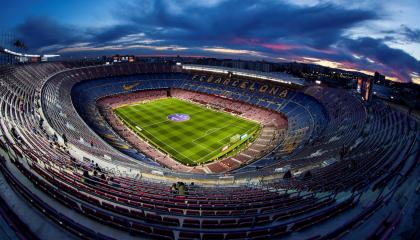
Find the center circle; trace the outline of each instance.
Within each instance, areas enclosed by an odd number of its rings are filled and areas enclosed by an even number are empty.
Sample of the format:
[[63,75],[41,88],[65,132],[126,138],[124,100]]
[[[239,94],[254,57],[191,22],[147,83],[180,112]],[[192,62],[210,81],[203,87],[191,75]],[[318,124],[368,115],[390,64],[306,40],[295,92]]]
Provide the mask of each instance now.
[[179,113],[176,113],[168,115],[167,119],[175,122],[181,122],[186,121],[190,119],[190,116],[186,114]]

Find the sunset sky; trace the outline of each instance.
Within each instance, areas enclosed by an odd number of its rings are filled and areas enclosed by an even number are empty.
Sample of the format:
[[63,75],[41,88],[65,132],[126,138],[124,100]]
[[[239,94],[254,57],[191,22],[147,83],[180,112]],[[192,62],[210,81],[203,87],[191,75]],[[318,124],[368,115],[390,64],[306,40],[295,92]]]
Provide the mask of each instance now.
[[30,53],[60,54],[65,57],[100,56],[106,54],[114,54],[157,55],[161,54],[222,57],[237,59],[251,59],[273,61],[297,61],[371,73],[377,71],[396,81],[420,83],[420,0],[347,1],[343,0],[329,1],[303,0],[275,1],[227,0],[190,1],[184,0],[179,1],[149,0],[138,1],[118,0],[76,0],[68,1],[46,0],[31,0],[19,1],[7,0],[2,2],[0,18],[0,31],[12,33],[15,38],[22,39],[28,47]]

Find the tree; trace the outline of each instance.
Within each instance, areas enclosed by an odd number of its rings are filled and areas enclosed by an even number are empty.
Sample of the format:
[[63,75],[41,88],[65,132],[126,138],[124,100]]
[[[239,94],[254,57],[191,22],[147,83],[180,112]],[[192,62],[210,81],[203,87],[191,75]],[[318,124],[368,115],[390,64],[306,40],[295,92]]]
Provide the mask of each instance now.
[[23,41],[18,39],[19,40],[17,40],[12,44],[18,49],[20,49],[26,51],[27,49],[27,47]]
[[292,176],[291,171],[289,170],[284,174],[283,179],[290,179]]

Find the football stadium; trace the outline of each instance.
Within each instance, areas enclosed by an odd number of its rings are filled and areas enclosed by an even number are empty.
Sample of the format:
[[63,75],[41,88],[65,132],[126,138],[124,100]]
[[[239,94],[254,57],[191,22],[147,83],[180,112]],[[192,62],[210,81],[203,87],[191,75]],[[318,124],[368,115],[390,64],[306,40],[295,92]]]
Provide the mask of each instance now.
[[185,165],[195,165],[203,163],[216,158],[221,158],[232,150],[237,148],[249,139],[258,129],[258,123],[247,121],[243,119],[211,110],[186,102],[176,99],[168,98],[145,103],[137,103],[132,105],[116,108],[115,112],[127,126],[139,135],[150,141],[153,145]]
[[[326,46],[313,43],[325,31],[314,23],[328,12],[343,13],[332,17],[338,22],[354,21],[362,25],[357,19],[370,16],[369,0],[363,7],[347,8],[335,2],[307,6],[283,2],[248,3],[247,9],[238,8],[236,14],[225,10],[238,5],[237,1],[181,2],[175,6],[173,1],[148,1],[130,4],[110,1],[98,10],[96,0],[91,3],[74,1],[71,6],[46,0],[55,9],[39,20],[23,10],[21,16],[7,18],[13,33],[3,33],[0,42],[0,239],[90,239],[101,240],[124,239],[226,239],[420,239],[420,126],[420,89],[418,84],[420,65],[414,51],[397,50],[382,42],[376,53],[372,39],[341,39]],[[102,23],[83,17],[87,8],[91,17],[102,12],[111,7],[110,13],[133,18],[133,22],[123,27],[124,21]],[[287,42],[265,19],[275,16],[296,26],[287,33]],[[19,3],[5,3],[9,11],[23,8]],[[258,20],[268,24],[255,31],[249,29]],[[307,26],[319,29],[308,34],[295,31]],[[28,11],[38,12],[40,6],[28,2]],[[381,59],[388,52],[393,53],[391,62]],[[328,65],[339,58],[344,54],[341,64]],[[289,14],[300,19],[300,24],[294,24]],[[354,45],[366,55],[349,48]],[[199,18],[189,16],[195,11],[200,14]],[[336,24],[351,30],[355,26]],[[398,34],[380,29],[382,34]],[[371,21],[382,21],[377,14]],[[79,18],[94,25],[84,25]],[[63,27],[66,20],[73,24]],[[415,8],[419,5],[407,0]],[[348,37],[340,32],[337,37]],[[226,28],[234,33],[222,32]],[[312,40],[300,42],[304,37]]]

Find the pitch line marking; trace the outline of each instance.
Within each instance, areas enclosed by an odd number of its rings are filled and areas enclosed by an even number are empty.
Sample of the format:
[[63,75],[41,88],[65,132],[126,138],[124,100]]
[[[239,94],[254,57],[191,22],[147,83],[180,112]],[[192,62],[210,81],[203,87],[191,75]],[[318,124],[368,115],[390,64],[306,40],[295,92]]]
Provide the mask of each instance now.
[[153,123],[148,125],[142,126],[141,125],[138,127],[142,127],[143,129],[156,125],[167,122],[171,121],[167,119],[166,120],[158,122]]
[[[194,143],[199,139],[204,138],[222,129],[224,129],[230,127],[234,124],[240,121],[240,119],[236,119],[231,123],[229,124],[224,127],[219,128],[215,128],[209,129],[205,132],[206,134],[197,138],[192,141]],[[243,130],[246,130],[246,128],[236,126],[234,126]]]
[[[190,158],[188,157],[183,154],[179,152],[171,146],[167,144],[154,135],[150,133],[150,132],[145,129],[143,130],[147,132],[152,136],[154,136],[154,138],[158,140],[158,141],[162,143],[173,150],[177,153],[188,159]],[[150,139],[149,139],[150,141],[152,140]]]
[[[201,138],[203,138],[219,130],[224,129],[230,127],[241,120],[240,118],[235,118],[233,122],[226,126],[221,128],[215,128],[207,130],[205,135],[193,140],[192,142],[201,147],[205,150],[211,151],[207,154],[196,160],[195,160],[199,165],[203,158],[205,158],[211,154],[215,153],[216,152],[220,150],[218,149],[211,150],[211,148],[201,143],[194,142]],[[174,151],[187,159],[191,159],[182,153],[178,151],[171,146],[167,144],[144,128],[148,127],[170,121],[166,120],[164,121],[147,125],[143,127],[144,132],[145,131],[152,136],[157,140],[162,143],[166,146],[170,148]],[[196,114],[207,111],[209,109],[199,109],[201,110],[190,114],[188,115],[192,116],[190,115]],[[247,128],[236,126],[235,127],[243,130],[247,130]],[[228,138],[232,136],[228,136],[218,141],[219,142]],[[128,120],[127,116],[123,113],[124,117]],[[214,130],[210,133],[207,133],[212,130]],[[153,140],[149,139],[147,140],[151,141]],[[162,105],[166,105],[168,104],[164,104]],[[248,129],[247,134],[249,130]],[[135,111],[138,112],[140,111]]]
[[[188,157],[183,154],[179,152],[171,146],[167,144],[155,136],[145,129],[142,129],[145,131],[156,139],[160,142],[167,146],[173,150],[177,153],[188,159],[190,158]],[[126,119],[127,117],[123,112],[122,114],[122,116],[123,114]],[[152,141],[151,139],[147,139],[147,140]]]
[[[213,153],[217,151],[219,151],[219,149],[215,149],[215,150],[204,156],[197,160],[197,161],[201,161],[201,159],[202,159]],[[239,121],[239,120],[238,119],[238,121]],[[235,122],[236,122],[236,121],[235,120]],[[232,122],[232,124],[233,124],[233,123]]]

